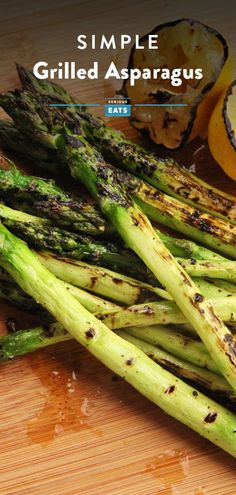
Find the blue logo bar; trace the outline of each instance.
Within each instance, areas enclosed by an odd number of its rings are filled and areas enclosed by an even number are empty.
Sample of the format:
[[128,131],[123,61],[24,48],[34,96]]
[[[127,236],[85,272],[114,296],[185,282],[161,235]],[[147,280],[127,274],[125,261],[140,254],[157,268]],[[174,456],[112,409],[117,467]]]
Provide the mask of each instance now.
[[107,117],[119,117],[124,116],[122,117],[127,117],[131,116],[131,105],[122,103],[110,104],[109,103],[104,106],[104,115]]

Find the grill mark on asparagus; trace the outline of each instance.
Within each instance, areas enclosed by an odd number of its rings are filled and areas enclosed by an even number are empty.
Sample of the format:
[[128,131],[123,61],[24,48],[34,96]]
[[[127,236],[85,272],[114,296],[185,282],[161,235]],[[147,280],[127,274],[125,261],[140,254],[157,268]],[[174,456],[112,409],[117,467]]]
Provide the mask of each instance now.
[[150,198],[150,205],[156,207],[162,213],[174,219],[174,211],[179,213],[179,220],[204,232],[228,244],[236,245],[236,230],[235,225],[231,225],[222,219],[212,216],[197,209],[187,204],[183,206],[177,199],[169,197],[165,194],[146,184],[141,182],[134,192],[133,194],[146,203]]
[[128,308],[128,311],[135,313],[143,314],[148,315],[153,315],[155,311],[154,310],[154,309],[149,306],[143,306],[140,308],[136,307],[134,308],[132,307]]
[[94,338],[94,337],[96,333],[94,328],[90,327],[85,333],[87,339],[91,339]]
[[208,423],[212,423],[217,419],[218,413],[216,412],[211,412],[204,418],[204,422]]
[[175,390],[175,385],[173,385],[169,386],[165,391],[165,394],[169,395],[172,394]]
[[[191,201],[200,202],[200,198],[207,197],[216,205],[217,209],[220,208],[220,213],[227,216],[235,206],[230,199],[228,199],[220,195],[216,192],[202,185],[194,180],[185,169],[180,170],[179,166],[174,160],[166,158],[165,159],[157,158],[139,147],[136,148],[134,144],[124,141],[120,142],[116,142],[113,140],[100,137],[95,134],[93,138],[97,139],[105,155],[108,154],[113,163],[117,163],[117,161],[132,160],[132,163],[137,174],[142,176],[146,175],[151,178],[155,177],[155,173],[158,169],[158,163],[165,167],[163,171],[163,175],[166,174],[168,183],[168,188],[185,199],[190,199]],[[94,119],[90,124],[98,129],[103,127],[105,134],[106,132],[106,127],[101,120],[101,126],[97,120],[94,126]],[[169,181],[168,176],[174,178],[174,181]],[[194,191],[194,197],[192,197],[192,191]]]
[[193,301],[194,303],[198,303],[203,301],[204,299],[204,298],[201,294],[197,293],[194,295]]
[[132,366],[134,363],[134,359],[132,358],[130,358],[126,360],[126,365],[128,366]]

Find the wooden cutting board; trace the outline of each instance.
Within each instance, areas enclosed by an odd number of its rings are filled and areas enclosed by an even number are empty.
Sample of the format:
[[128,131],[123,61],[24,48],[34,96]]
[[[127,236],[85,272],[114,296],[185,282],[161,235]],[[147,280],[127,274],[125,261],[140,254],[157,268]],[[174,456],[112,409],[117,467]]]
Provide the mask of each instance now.
[[[236,491],[235,460],[169,417],[141,396],[128,385],[114,376],[75,342],[67,342],[13,361],[1,366],[0,397],[0,495],[223,495],[233,495]],[[209,24],[222,32],[236,51],[235,28],[235,1],[213,2],[159,1],[147,0],[142,2],[121,0],[116,5],[111,2],[82,2],[57,0],[26,3],[1,0],[0,61],[0,91],[16,88],[18,82],[14,67],[15,60],[29,67],[39,60],[45,60],[52,64],[65,60],[78,60],[83,64],[89,64],[95,59],[94,52],[78,52],[76,48],[76,36],[80,33],[146,33],[159,23],[182,17],[193,17]],[[201,177],[229,192],[236,193],[236,185],[226,178],[212,161],[204,143],[194,142],[179,158],[187,165],[191,165]],[[65,86],[76,96],[87,102],[104,103],[104,99],[113,95],[118,86],[101,81],[66,81]],[[5,332],[6,318],[15,315],[17,328],[33,325],[35,320],[7,305],[1,305],[1,332]],[[137,140],[137,135],[130,127],[127,119],[113,119],[112,125],[125,131],[129,136]],[[96,55],[103,69],[112,59],[112,54],[100,52]],[[120,64],[127,59],[127,50],[120,55],[114,54],[114,59]]]

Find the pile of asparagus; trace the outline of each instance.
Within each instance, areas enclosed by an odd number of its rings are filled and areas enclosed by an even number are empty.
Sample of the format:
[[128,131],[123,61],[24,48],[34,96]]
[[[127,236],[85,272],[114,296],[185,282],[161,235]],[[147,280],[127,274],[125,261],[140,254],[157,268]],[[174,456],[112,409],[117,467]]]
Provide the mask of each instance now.
[[[13,121],[0,121],[0,139],[4,148],[24,157],[53,174],[69,173],[86,188],[92,198],[75,196],[62,190],[53,180],[24,175],[12,165],[9,170],[0,170],[0,297],[21,308],[39,315],[42,324],[36,328],[16,331],[0,338],[0,360],[4,361],[74,337],[108,367],[168,413],[236,457],[236,341],[234,335],[236,314],[236,200],[201,181],[173,161],[159,158],[129,141],[119,132],[106,126],[102,120],[93,116],[61,87],[46,81],[39,81],[26,69],[17,67],[23,89],[0,95],[0,104]],[[156,222],[177,231],[191,239],[180,239],[157,229]]]

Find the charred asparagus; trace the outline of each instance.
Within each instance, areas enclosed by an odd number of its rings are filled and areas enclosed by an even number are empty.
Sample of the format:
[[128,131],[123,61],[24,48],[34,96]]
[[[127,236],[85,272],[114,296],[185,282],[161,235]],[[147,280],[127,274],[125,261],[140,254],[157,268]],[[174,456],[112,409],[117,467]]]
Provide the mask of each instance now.
[[[230,257],[236,258],[236,228],[223,219],[218,218],[183,203],[178,200],[158,191],[138,178],[112,168],[106,164],[99,153],[86,143],[87,149],[80,149],[80,153],[92,163],[92,155],[97,164],[100,160],[100,169],[105,168],[110,170],[112,176],[116,175],[116,182],[120,183],[128,189],[130,193],[150,219],[165,225],[208,245]],[[71,154],[72,148],[83,141],[84,122],[81,117],[49,107],[51,100],[45,97],[17,90],[17,91],[0,95],[0,103],[9,114],[30,138],[51,149],[58,150],[58,155],[63,165],[69,161],[73,161],[72,155],[76,155],[76,150]],[[57,120],[54,126],[53,119]],[[90,190],[93,196],[95,191]],[[63,139],[66,146],[63,146]]]
[[236,457],[235,437],[236,416],[201,393],[196,394],[193,388],[178,379],[155,363],[134,345],[111,332],[106,326],[91,314],[66,290],[61,282],[40,264],[37,259],[24,243],[12,235],[0,224],[0,263],[13,277],[23,290],[40,302],[65,329],[94,355],[114,372],[122,377],[144,395],[167,412],[231,454]]
[[98,202],[102,211],[113,224],[127,245],[140,257],[171,295],[187,318],[200,336],[222,372],[232,386],[236,390],[236,359],[234,351],[235,340],[233,336],[215,313],[211,305],[198,291],[195,285],[165,247],[153,229],[147,218],[134,203],[121,183],[119,173],[105,162],[100,154],[86,142],[80,122],[76,118],[48,106],[48,99],[41,96],[35,98],[31,93],[19,91],[1,95],[0,100],[4,107],[8,107],[10,102],[10,111],[15,120],[23,122],[24,127],[29,136],[32,135],[46,146],[57,150],[63,162],[67,162],[73,177],[81,181]]
[[70,229],[84,232],[95,235],[105,231],[106,222],[96,207],[89,203],[74,197],[66,193],[52,180],[31,176],[23,175],[17,168],[13,168],[7,171],[0,169],[0,193],[3,199],[11,205],[18,200],[28,201],[30,211],[35,210],[37,214],[42,215],[51,219],[57,224]]
[[[222,218],[227,217],[232,223],[236,224],[236,202],[235,198],[212,187],[198,178],[182,167],[175,161],[171,159],[160,159],[155,155],[148,152],[141,147],[126,139],[121,132],[109,127],[100,118],[92,116],[85,108],[71,107],[67,110],[82,115],[85,122],[86,137],[94,144],[98,147],[108,161],[114,162],[117,166],[136,174],[155,187],[185,202],[194,206],[198,205],[202,210],[216,215]],[[24,88],[30,91],[47,95],[56,98],[65,103],[74,103],[75,99],[62,87],[49,81],[39,80],[28,70],[21,66],[17,65],[18,74]]]

